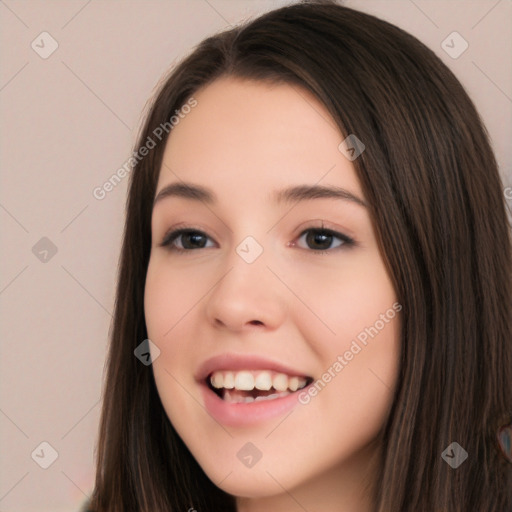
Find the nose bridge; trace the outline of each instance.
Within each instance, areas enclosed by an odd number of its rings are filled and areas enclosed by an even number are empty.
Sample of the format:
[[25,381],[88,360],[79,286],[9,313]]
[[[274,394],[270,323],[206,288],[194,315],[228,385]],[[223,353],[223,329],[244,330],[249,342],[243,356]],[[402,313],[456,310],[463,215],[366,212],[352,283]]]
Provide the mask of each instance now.
[[248,222],[240,217],[238,223],[234,224],[232,229],[230,249],[225,262],[227,269],[231,269],[227,277],[230,276],[230,280],[234,280],[242,287],[249,285],[253,287],[267,280],[267,275],[269,271],[266,265],[272,260],[271,247],[270,241],[272,233],[266,233],[266,229],[265,219],[261,219],[253,218],[251,214],[252,222]]
[[221,323],[233,329],[240,329],[246,324],[255,322],[262,323],[270,327],[274,327],[282,321],[283,313],[285,309],[283,292],[277,284],[270,281],[276,279],[267,267],[268,258],[270,249],[265,247],[255,236],[248,235],[233,248],[226,260],[225,265],[226,271],[214,288],[208,299],[207,312],[210,320],[216,323]]

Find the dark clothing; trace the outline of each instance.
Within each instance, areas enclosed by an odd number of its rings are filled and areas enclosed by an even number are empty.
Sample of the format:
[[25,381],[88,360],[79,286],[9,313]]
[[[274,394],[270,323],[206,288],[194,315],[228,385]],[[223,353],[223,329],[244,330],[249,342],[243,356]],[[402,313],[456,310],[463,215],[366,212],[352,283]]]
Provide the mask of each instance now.
[[90,502],[90,501],[88,498],[82,505],[82,507],[79,512],[94,512],[89,508]]

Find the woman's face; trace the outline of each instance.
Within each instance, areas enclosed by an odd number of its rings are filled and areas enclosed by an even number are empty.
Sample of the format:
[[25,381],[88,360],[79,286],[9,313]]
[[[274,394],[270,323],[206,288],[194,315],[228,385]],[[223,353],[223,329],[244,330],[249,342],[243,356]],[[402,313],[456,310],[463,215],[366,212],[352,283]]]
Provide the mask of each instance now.
[[[368,462],[379,446],[375,440],[388,415],[397,375],[399,354],[400,305],[382,260],[363,193],[350,159],[338,148],[343,138],[325,107],[306,91],[295,86],[269,84],[223,77],[195,94],[197,105],[172,129],[165,150],[156,196],[170,185],[181,185],[156,200],[152,216],[152,245],[145,290],[145,315],[149,339],[161,350],[152,367],[163,408],[181,438],[212,481],[231,495],[250,497],[278,495],[295,488],[294,498],[307,500],[313,488],[336,482],[336,489],[354,488],[348,500],[357,494],[368,471]],[[186,194],[185,184],[207,190],[208,194]],[[190,231],[171,237],[170,232],[186,227]]]

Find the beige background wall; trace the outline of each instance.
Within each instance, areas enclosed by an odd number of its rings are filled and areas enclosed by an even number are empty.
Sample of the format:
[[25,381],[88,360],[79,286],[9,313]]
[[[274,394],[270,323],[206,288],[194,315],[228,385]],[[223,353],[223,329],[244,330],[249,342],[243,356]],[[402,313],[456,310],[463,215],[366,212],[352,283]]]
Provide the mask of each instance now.
[[[207,35],[249,16],[289,2],[255,0],[91,1],[32,1],[0,0],[0,48],[1,176],[0,209],[2,260],[0,280],[1,322],[0,449],[0,512],[55,512],[76,510],[93,486],[93,454],[100,409],[101,379],[113,303],[117,261],[123,224],[126,179],[102,200],[94,199],[92,189],[101,185],[125,162],[132,149],[141,112],[157,81],[173,62]],[[346,4],[377,15],[411,32],[433,49],[464,83],[488,125],[506,186],[512,186],[511,152],[512,70],[510,65],[512,0],[427,1],[423,0],[350,0]],[[455,30],[469,45],[466,51],[454,59],[440,45]],[[463,41],[453,36],[446,41],[453,56],[463,48]],[[40,466],[51,463],[53,448],[59,456],[46,470]],[[59,47],[48,56],[55,43]]]

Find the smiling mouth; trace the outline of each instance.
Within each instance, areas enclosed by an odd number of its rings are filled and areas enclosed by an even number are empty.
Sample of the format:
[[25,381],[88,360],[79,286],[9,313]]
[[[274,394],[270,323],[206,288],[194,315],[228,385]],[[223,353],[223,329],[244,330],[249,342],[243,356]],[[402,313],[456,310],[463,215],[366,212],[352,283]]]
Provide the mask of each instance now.
[[313,381],[313,377],[295,376],[290,376],[286,374],[267,370],[244,370],[240,371],[213,371],[206,379],[206,384],[217,396],[226,402],[233,403],[247,403],[273,400],[287,396],[299,391],[307,386]]

